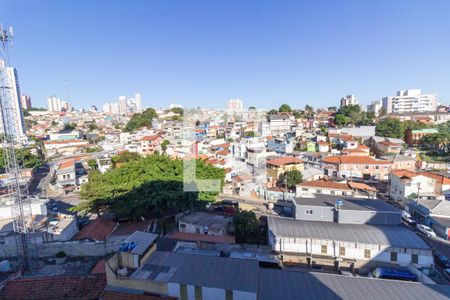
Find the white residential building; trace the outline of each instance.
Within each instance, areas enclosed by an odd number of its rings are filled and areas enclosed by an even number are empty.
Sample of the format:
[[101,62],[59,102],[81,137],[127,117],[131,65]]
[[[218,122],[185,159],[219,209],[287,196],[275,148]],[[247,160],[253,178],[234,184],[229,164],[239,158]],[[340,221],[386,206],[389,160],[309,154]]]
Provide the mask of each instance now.
[[359,103],[359,102],[355,95],[348,95],[344,97],[340,100],[340,107],[342,107],[350,105],[358,105]]
[[[3,77],[6,82],[0,84],[4,84],[6,88],[5,92],[10,100],[9,104],[12,109],[12,114],[11,116],[14,123],[13,130],[12,130],[15,136],[20,139],[26,140],[24,120],[20,96],[20,90],[18,77],[17,70],[11,67],[6,67],[4,61],[0,60],[0,78]],[[3,130],[2,122],[0,122],[0,134]]]
[[382,105],[386,112],[387,113],[406,113],[415,112],[436,111],[437,94],[422,94],[420,89],[410,89],[408,90],[402,90],[398,91],[396,96],[390,96],[382,98]]
[[377,116],[379,115],[382,108],[382,101],[380,100],[378,101],[372,101],[371,104],[367,105],[367,112],[372,112]]
[[123,114],[127,113],[128,103],[127,105],[127,100],[126,96],[119,96],[118,104],[119,108],[119,113]]
[[228,110],[232,113],[239,113],[243,111],[243,101],[238,98],[234,99],[230,99],[228,102]]
[[142,102],[141,95],[138,93],[136,93],[134,98],[135,102],[135,107],[137,112],[143,111],[142,110]]
[[48,111],[53,112],[59,112],[62,110],[63,104],[60,98],[59,98],[55,96],[51,96],[47,98],[47,103]]

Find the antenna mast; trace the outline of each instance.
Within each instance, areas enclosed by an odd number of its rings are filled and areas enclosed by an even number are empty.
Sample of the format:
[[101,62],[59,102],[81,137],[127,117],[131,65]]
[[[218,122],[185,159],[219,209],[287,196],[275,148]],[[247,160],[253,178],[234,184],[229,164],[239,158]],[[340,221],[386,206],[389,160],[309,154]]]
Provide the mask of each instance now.
[[26,183],[21,187],[22,179],[21,181],[22,173],[18,158],[16,155],[16,149],[22,148],[23,142],[21,138],[19,122],[22,121],[14,115],[21,112],[16,109],[21,107],[15,102],[19,100],[20,95],[16,94],[14,90],[15,85],[12,81],[15,79],[14,74],[9,66],[9,51],[8,46],[12,44],[13,34],[12,27],[5,31],[0,24],[0,108],[1,114],[0,135],[6,174],[11,178],[7,182],[7,189],[10,200],[13,223],[13,228],[15,232],[17,256],[22,271],[31,270],[34,266],[32,258],[36,250],[36,243],[33,230],[33,224],[30,198],[28,194],[28,189]]

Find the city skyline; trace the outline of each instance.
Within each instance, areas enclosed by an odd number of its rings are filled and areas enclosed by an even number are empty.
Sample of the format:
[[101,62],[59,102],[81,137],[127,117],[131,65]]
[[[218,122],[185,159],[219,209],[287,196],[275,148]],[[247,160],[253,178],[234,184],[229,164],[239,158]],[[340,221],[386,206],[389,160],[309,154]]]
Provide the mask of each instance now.
[[[448,1],[436,1],[432,7],[417,1],[380,1],[369,5],[351,1],[332,1],[313,4],[291,3],[228,2],[212,6],[205,2],[165,4],[161,2],[133,2],[133,6],[113,1],[90,3],[86,6],[75,3],[60,4],[50,1],[29,3],[14,1],[4,5],[3,24],[14,26],[16,48],[11,51],[11,63],[21,74],[22,92],[30,95],[35,106],[45,107],[46,98],[53,94],[63,99],[70,95],[68,101],[78,108],[115,101],[119,95],[129,95],[137,91],[141,93],[143,107],[165,107],[172,103],[179,103],[185,106],[225,108],[228,99],[241,98],[247,107],[270,108],[286,103],[297,109],[311,103],[318,107],[338,106],[341,98],[353,93],[365,105],[393,94],[398,90],[421,89],[425,94],[437,93],[439,102],[448,104],[450,97],[449,79],[450,41],[444,38],[450,33],[449,21],[445,13],[450,7]],[[36,35],[33,30],[36,23],[45,35]],[[423,22],[423,16],[430,16]]]

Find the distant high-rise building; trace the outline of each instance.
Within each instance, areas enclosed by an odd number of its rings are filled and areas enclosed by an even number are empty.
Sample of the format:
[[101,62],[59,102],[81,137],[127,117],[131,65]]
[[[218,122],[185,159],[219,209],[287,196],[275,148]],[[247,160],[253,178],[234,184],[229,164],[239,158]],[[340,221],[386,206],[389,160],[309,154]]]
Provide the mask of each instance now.
[[23,109],[27,109],[27,110],[31,108],[32,106],[31,101],[31,97],[29,95],[23,94],[22,93],[20,100],[21,98],[21,104]]
[[102,111],[105,113],[111,113],[111,103],[105,103],[102,107]]
[[53,112],[58,112],[62,111],[63,106],[64,102],[59,98],[55,96],[51,96],[47,98],[47,103],[48,111]]
[[239,113],[243,111],[243,101],[237,98],[238,99],[230,99],[228,102],[228,110],[232,112],[233,113]]
[[135,102],[135,107],[137,112],[143,111],[142,110],[142,102],[140,93],[136,93],[134,98]]
[[[26,140],[24,119],[23,114],[21,101],[20,96],[20,88],[19,83],[18,74],[16,69],[12,67],[6,67],[4,61],[0,59],[0,72],[2,72],[5,80],[4,84],[5,91],[8,95],[8,99],[10,100],[10,107],[12,108],[13,112],[12,116],[14,124],[14,128],[13,130],[16,137],[22,140]],[[0,116],[0,132],[4,132],[2,122]]]
[[119,113],[123,114],[127,113],[128,103],[127,105],[127,100],[126,96],[119,96],[118,104],[119,108]]
[[340,100],[340,107],[342,107],[350,105],[359,105],[359,102],[355,95],[348,95],[344,97]]
[[382,101],[372,101],[371,104],[367,105],[367,112],[372,112],[377,116],[379,115],[382,107]]
[[387,113],[406,113],[415,112],[436,111],[437,103],[437,94],[421,94],[421,89],[410,89],[408,90],[402,90],[398,91],[396,96],[390,96],[382,98],[382,105],[386,112]]

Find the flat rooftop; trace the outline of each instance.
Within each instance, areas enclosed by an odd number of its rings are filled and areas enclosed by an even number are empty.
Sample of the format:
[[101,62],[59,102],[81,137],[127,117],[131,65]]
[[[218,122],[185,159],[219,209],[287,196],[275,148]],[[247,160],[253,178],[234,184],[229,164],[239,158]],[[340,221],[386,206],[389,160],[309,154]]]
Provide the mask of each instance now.
[[290,238],[310,238],[333,241],[340,241],[360,243],[389,246],[402,248],[419,249],[431,250],[430,246],[415,233],[403,225],[379,225],[357,224],[343,224],[331,222],[295,220],[294,219],[277,217],[268,217],[268,225],[273,234],[279,237]]
[[345,196],[336,196],[319,194],[315,194],[315,197],[305,197],[307,198],[298,197],[294,198],[294,203],[297,205],[320,206],[321,207],[334,207],[337,200],[342,200],[343,204],[341,207],[341,210],[369,211],[391,212],[400,213],[402,212],[393,206],[387,203],[382,200],[362,198],[357,198]]
[[258,299],[263,300],[281,299],[286,300],[309,299],[313,300],[322,299],[346,299],[350,300],[371,299],[383,300],[388,299],[425,299],[430,300],[449,299],[450,295],[450,286],[446,285],[426,285],[421,283],[392,280],[375,279],[322,273],[290,271],[271,269],[260,269],[259,274],[259,284]]
[[226,216],[211,213],[201,212],[193,212],[183,216],[180,220],[181,222],[194,225],[201,226],[208,226],[208,230],[216,229],[220,230],[221,229],[228,226],[228,224],[232,222],[232,217]]
[[130,277],[134,279],[149,280],[168,283],[167,282],[217,288],[229,290],[236,290],[256,293],[258,288],[258,272],[259,266],[257,260],[248,260],[193,254],[155,251],[140,268],[135,271]]

